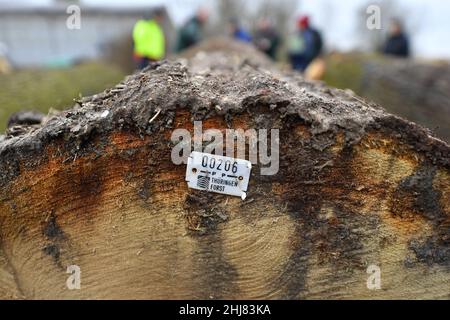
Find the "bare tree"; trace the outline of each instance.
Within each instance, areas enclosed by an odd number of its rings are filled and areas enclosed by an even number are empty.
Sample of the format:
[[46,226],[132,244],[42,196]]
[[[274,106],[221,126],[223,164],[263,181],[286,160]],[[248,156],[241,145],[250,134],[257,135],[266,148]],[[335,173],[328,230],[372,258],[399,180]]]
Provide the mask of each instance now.
[[289,28],[289,24],[291,23],[298,6],[299,2],[290,0],[263,0],[254,17],[253,18],[254,21],[261,17],[268,17],[273,21],[274,25],[277,30],[283,37],[287,35]]
[[211,24],[209,30],[207,31],[208,35],[222,35],[227,32],[227,26],[231,18],[238,18],[242,21],[248,21],[248,10],[246,5],[244,1],[236,0],[216,0],[216,15],[214,20]]
[[270,18],[280,35],[284,36],[288,34],[289,25],[298,6],[299,1],[285,0],[264,0],[251,2],[254,7],[249,7],[247,2],[240,0],[217,0],[216,8],[217,14],[212,24],[208,33],[210,35],[223,34],[230,19],[231,18],[237,18],[246,27],[252,30],[255,26],[257,21],[262,17]]

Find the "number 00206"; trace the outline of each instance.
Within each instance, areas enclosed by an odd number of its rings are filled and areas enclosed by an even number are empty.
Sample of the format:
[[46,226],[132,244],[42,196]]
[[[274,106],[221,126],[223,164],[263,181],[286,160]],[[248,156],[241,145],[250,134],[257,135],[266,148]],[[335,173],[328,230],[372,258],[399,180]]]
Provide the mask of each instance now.
[[214,157],[209,157],[205,155],[205,156],[202,157],[202,167],[207,168],[219,170],[223,170],[228,172],[231,170],[232,173],[236,173],[238,169],[236,160],[232,163],[229,159],[225,161],[221,159],[216,160]]

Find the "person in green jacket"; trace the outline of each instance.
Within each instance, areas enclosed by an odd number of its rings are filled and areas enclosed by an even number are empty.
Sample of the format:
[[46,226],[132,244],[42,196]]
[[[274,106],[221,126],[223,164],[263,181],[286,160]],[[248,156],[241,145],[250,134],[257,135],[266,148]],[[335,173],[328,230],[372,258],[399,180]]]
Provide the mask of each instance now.
[[162,60],[165,56],[166,45],[164,32],[162,26],[165,16],[164,11],[158,9],[153,12],[152,18],[149,19],[144,17],[136,23],[133,30],[134,52],[134,57],[137,61],[139,69],[143,69],[151,62]]
[[196,44],[201,41],[202,37],[202,30],[203,26],[207,21],[210,13],[206,9],[202,8],[197,11],[196,15],[189,20],[187,22],[179,31],[176,46],[176,52],[180,52]]

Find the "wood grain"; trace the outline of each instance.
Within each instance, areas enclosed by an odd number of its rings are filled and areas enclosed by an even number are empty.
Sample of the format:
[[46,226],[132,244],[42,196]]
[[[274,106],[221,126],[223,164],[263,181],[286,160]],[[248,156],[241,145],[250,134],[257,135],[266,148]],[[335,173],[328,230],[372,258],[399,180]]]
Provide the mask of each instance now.
[[[81,109],[70,110],[18,137],[7,137],[0,145],[1,188],[0,193],[0,297],[4,299],[267,299],[450,299],[449,239],[450,215],[450,190],[449,147],[418,126],[387,114],[371,105],[364,105],[341,91],[325,88],[294,77],[283,81],[294,88],[295,96],[277,96],[285,84],[268,73],[260,80],[248,83],[236,104],[243,108],[218,113],[211,97],[189,96],[202,73],[194,73],[188,82],[174,79],[171,88],[178,101],[169,94],[164,102],[158,98],[158,90],[165,90],[154,77],[173,77],[179,66],[163,66],[125,80],[126,90],[118,94],[105,93],[84,101]],[[261,176],[259,163],[253,167],[247,199],[190,190],[184,180],[186,166],[173,164],[170,155],[173,144],[169,138],[176,127],[193,131],[192,119],[202,117],[204,129],[280,128],[280,170],[273,176]],[[81,270],[81,290],[69,290],[66,285],[68,265],[78,265]],[[381,267],[381,290],[368,290],[367,284],[369,264]],[[154,116],[156,107],[145,104],[149,97],[157,101],[162,112],[147,131],[140,124]],[[261,72],[241,64],[240,78],[263,77]],[[217,92],[222,90],[213,72],[228,72],[214,67],[207,86]],[[103,108],[110,110],[113,120],[94,118],[93,114],[102,114]],[[124,113],[124,99],[128,99],[129,113]],[[142,87],[154,84],[153,90]]]

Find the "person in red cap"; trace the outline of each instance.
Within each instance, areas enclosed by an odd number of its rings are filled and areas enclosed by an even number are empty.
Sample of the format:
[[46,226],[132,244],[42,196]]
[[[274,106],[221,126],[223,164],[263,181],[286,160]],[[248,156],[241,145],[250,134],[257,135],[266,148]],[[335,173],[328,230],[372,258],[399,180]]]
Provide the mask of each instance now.
[[289,55],[291,63],[293,69],[298,70],[304,72],[310,63],[321,54],[322,49],[323,45],[322,38],[320,34],[316,29],[312,28],[310,24],[310,20],[308,16],[301,16],[297,21],[298,32],[293,39],[289,50]]
[[298,27],[302,30],[303,30],[309,27],[309,17],[307,16],[303,16],[298,19]]

